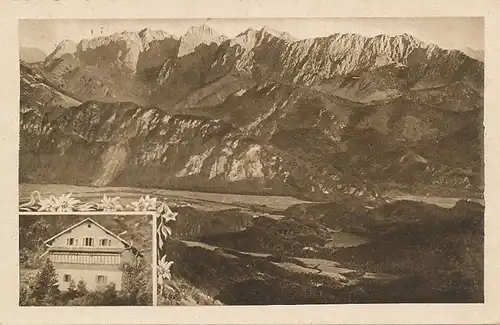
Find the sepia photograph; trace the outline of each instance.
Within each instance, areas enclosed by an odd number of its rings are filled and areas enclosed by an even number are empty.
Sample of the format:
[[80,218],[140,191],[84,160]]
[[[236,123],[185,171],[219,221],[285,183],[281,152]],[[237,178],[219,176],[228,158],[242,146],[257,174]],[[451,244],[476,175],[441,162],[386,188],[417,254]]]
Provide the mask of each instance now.
[[[158,19],[57,20],[27,19],[19,21],[20,101],[19,208],[29,214],[57,212],[110,211],[107,217],[20,216],[21,305],[92,305],[151,304],[151,290],[156,291],[158,306],[277,305],[421,303],[484,303],[484,19],[475,17],[360,18]],[[116,267],[126,253],[155,264],[155,285],[147,278],[131,282],[126,272]],[[143,217],[113,216],[113,212],[124,211],[151,213],[151,224]],[[96,231],[89,243],[89,230]]]
[[53,215],[41,214],[21,215],[19,219],[20,306],[151,306],[153,297],[152,266],[152,232],[153,226],[151,216],[102,215]]

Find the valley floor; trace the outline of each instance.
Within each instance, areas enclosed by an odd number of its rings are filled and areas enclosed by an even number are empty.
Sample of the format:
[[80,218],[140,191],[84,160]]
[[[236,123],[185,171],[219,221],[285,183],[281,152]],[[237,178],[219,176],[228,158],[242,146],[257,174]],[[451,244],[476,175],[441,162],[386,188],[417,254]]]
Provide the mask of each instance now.
[[74,197],[87,200],[94,200],[101,199],[104,194],[111,196],[119,196],[122,203],[128,203],[142,196],[147,195],[164,198],[168,200],[168,202],[187,203],[204,210],[217,210],[247,207],[253,205],[259,205],[268,207],[272,209],[284,209],[292,205],[309,202],[290,197],[282,196],[266,196],[199,192],[183,191],[163,189],[134,188],[130,187],[95,187],[79,186],[60,184],[19,184],[19,195],[20,201],[29,201],[30,196],[33,191],[39,191],[42,196],[67,194],[72,192]]
[[[127,187],[97,187],[79,186],[63,184],[31,184],[21,183],[19,186],[19,198],[21,202],[28,201],[32,192],[37,191],[46,196],[73,193],[74,197],[81,198],[85,198],[86,200],[99,199],[105,194],[109,196],[118,196],[126,203],[144,195],[148,195],[166,198],[172,202],[185,202],[191,204],[196,207],[206,210],[217,210],[246,207],[252,205],[264,206],[269,208],[278,210],[285,209],[293,205],[312,202],[303,200],[288,196],[267,196],[202,192],[172,190],[164,189],[141,188]],[[429,196],[406,194],[398,191],[394,193],[387,193],[386,200],[397,201],[406,200],[434,204],[446,208],[452,208],[460,199],[467,199],[484,205],[484,199]]]
[[479,302],[483,300],[483,224],[484,204],[481,200],[407,195],[398,193],[374,202],[343,201],[327,202],[309,202],[290,197],[225,194],[138,188],[89,187],[53,184],[20,184],[20,202],[28,201],[33,191],[39,191],[43,197],[71,193],[73,197],[86,201],[99,201],[104,194],[112,197],[119,196],[122,205],[126,205],[146,195],[165,200],[179,216],[172,226],[174,235],[161,252],[174,261],[172,286],[177,289],[176,293],[166,293],[158,300],[161,305],[212,304],[240,305],[271,304],[361,303],[416,302]]

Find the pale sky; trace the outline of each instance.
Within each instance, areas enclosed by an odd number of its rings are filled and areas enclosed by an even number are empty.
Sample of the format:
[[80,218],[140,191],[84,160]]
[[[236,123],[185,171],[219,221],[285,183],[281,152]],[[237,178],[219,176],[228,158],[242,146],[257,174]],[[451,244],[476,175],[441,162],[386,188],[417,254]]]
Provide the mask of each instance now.
[[253,19],[195,19],[111,20],[19,20],[19,41],[21,46],[40,48],[48,54],[53,50],[58,43],[65,39],[70,39],[77,42],[85,38],[91,38],[91,29],[96,36],[107,35],[117,32],[128,31],[138,31],[146,27],[153,29],[161,29],[168,33],[181,37],[189,27],[207,24],[219,33],[229,37],[233,37],[251,27],[257,29],[267,26],[280,31],[286,31],[296,38],[300,39],[331,35],[335,33],[355,33],[367,36],[375,36],[381,34],[396,35],[404,33],[410,34],[423,41],[436,44],[443,48],[454,48],[458,49],[468,47],[476,50],[484,49],[484,18],[466,17],[449,17],[427,18],[339,18]]

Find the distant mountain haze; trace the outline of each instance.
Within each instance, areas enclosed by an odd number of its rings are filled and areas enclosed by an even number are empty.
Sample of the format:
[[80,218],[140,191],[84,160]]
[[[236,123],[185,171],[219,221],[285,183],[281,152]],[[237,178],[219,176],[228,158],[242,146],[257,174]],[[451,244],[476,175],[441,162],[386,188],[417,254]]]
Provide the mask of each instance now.
[[64,41],[40,64],[23,64],[21,71],[21,181],[102,185],[118,185],[261,193],[265,190],[277,194],[322,198],[338,195],[377,196],[379,192],[397,188],[413,192],[447,194],[482,192],[484,183],[482,161],[484,64],[462,50],[448,50],[422,41],[408,34],[368,37],[352,34],[333,34],[329,36],[299,40],[288,34],[268,28],[248,29],[230,39],[206,25],[192,27],[180,39],[162,31],[144,29],[138,32],[125,32],[78,42]]
[[40,49],[32,47],[26,48],[28,47],[20,47],[19,52],[20,50],[20,59],[26,62],[31,63],[44,61],[46,59],[47,55],[45,52]]
[[465,47],[467,48],[462,48],[461,51],[472,58],[473,58],[482,62],[484,62],[484,50],[475,50],[469,47]]

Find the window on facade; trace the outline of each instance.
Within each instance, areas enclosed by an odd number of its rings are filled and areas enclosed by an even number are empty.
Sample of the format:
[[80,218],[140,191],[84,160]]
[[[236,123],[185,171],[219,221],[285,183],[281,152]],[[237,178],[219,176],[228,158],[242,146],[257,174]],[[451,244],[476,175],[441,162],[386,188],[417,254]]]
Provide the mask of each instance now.
[[97,275],[96,279],[98,284],[106,284],[107,282],[107,277],[102,275]]
[[87,237],[83,238],[84,247],[85,246],[94,246],[94,239],[89,237]]
[[63,281],[66,282],[70,282],[71,280],[71,275],[69,274],[65,274],[63,277]]
[[110,246],[111,244],[111,240],[109,239],[100,239],[99,244],[101,246]]
[[78,245],[78,239],[72,238],[68,238],[67,241],[67,245],[70,246],[74,246]]

